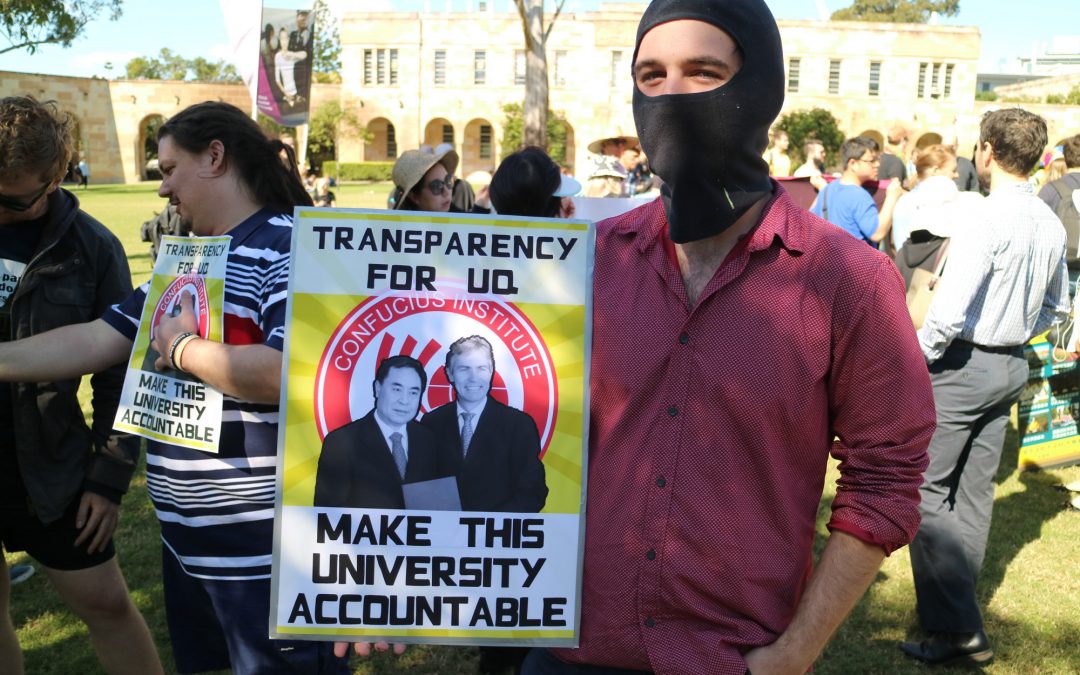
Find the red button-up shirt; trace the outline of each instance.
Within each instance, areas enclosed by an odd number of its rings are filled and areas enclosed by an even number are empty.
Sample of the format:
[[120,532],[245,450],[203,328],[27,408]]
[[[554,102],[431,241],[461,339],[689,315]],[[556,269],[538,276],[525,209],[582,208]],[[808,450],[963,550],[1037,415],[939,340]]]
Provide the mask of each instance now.
[[830,452],[840,460],[840,476],[829,526],[891,551],[908,543],[919,525],[918,491],[936,418],[929,378],[904,301],[903,283],[893,264],[883,255],[796,206],[778,186],[760,222],[731,253],[690,310],[680,272],[665,249],[668,223],[660,200],[599,225],[596,249],[586,545],[580,649],[554,651],[563,660],[674,674],[745,673],[744,651],[773,642],[788,626],[810,573],[816,518]]

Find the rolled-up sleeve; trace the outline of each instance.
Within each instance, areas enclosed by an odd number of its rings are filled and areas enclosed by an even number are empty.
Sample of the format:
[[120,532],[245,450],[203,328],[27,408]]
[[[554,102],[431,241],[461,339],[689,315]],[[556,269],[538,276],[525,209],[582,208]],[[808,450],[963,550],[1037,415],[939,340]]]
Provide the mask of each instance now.
[[903,281],[892,263],[883,259],[873,279],[851,312],[838,312],[836,317],[833,366],[829,381],[830,413],[836,438],[831,452],[839,461],[840,474],[828,529],[843,531],[883,548],[887,554],[909,543],[919,527],[919,487],[928,462],[927,449],[935,427],[935,410],[930,379],[904,299]]

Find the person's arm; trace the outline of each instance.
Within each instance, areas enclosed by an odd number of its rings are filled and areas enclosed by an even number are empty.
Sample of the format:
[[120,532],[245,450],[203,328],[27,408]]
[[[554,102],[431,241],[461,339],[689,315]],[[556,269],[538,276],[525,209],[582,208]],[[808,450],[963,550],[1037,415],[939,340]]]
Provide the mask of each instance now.
[[510,498],[494,510],[505,512],[537,513],[543,508],[548,492],[545,477],[545,469],[540,457],[540,443],[539,434],[534,421],[524,413],[525,418],[519,418],[515,428],[514,436],[507,446],[507,452],[511,454],[513,477],[513,486]]
[[180,356],[180,364],[174,364],[169,361],[169,351],[176,337],[185,332],[197,333],[197,324],[194,311],[194,297],[185,293],[180,302],[181,312],[176,316],[165,316],[159,323],[151,346],[161,355],[154,365],[160,370],[177,367],[193,375],[206,384],[223,393],[248,402],[274,404],[279,403],[282,356],[280,351],[264,344],[234,345],[198,338],[186,344]]
[[91,322],[64,326],[20,340],[0,344],[0,382],[47,382],[75,378],[124,362],[130,353],[132,342],[104,321],[99,319]]
[[877,217],[877,227],[874,232],[870,235],[870,240],[875,244],[881,242],[889,233],[891,229],[894,209],[900,197],[903,193],[903,187],[899,180],[893,179],[888,185],[886,189],[886,196],[879,213]]
[[884,551],[878,546],[866,543],[851,535],[838,531],[831,535],[813,575],[797,607],[793,619],[782,635],[772,644],[752,650],[744,655],[749,670],[752,675],[788,674],[795,675],[806,673],[835,631],[847,616],[873,580],[884,559]]
[[927,363],[936,361],[962,330],[966,321],[967,313],[980,289],[986,284],[991,273],[996,252],[990,249],[988,238],[979,236],[976,229],[963,228],[952,239],[946,264],[918,335],[922,350]]
[[1066,322],[1070,311],[1067,264],[1063,255],[1045,291],[1041,307],[1033,331],[1032,336],[1041,334],[1050,328],[1053,324]]

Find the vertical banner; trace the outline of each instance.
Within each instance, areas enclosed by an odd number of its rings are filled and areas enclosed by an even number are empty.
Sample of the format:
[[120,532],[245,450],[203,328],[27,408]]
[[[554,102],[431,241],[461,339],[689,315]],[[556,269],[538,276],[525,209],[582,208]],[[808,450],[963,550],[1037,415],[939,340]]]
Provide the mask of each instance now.
[[150,345],[161,317],[178,313],[181,302],[188,298],[194,302],[199,337],[214,341],[223,342],[224,284],[227,258],[231,237],[185,237],[163,236],[133,347],[114,424],[116,429],[164,442],[212,453],[218,452],[223,400],[222,394],[185,373],[173,370],[159,372],[153,367],[159,355]]
[[1080,434],[1077,421],[1080,416],[1080,374],[1077,361],[1071,353],[1054,346],[1040,336],[1025,347],[1025,353],[1029,366],[1028,382],[1017,405],[1018,432],[1020,437],[1019,466],[1029,468],[1047,468],[1080,463]]
[[320,639],[386,639],[409,643],[577,646],[587,437],[594,227],[581,221],[404,212],[298,208],[294,227],[282,393],[270,628],[272,636]]
[[268,0],[262,9],[262,27],[260,31],[257,106],[259,111],[285,126],[294,127],[306,124],[309,118],[311,81],[313,64],[314,14],[310,5],[293,5],[288,8],[267,6],[279,3]]

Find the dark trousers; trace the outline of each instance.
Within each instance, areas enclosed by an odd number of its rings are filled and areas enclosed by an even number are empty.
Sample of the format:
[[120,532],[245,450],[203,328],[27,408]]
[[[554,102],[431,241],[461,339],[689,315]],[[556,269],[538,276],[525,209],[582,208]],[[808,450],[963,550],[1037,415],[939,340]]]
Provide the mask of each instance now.
[[976,632],[984,627],[975,595],[976,583],[984,556],[994,500],[994,477],[1000,461],[1011,406],[1017,401],[1028,377],[1028,367],[1020,346],[1007,353],[984,351],[964,343],[952,345],[930,368],[937,413],[937,427],[929,447],[930,462],[921,487],[921,526],[910,548],[920,624],[928,632]]

